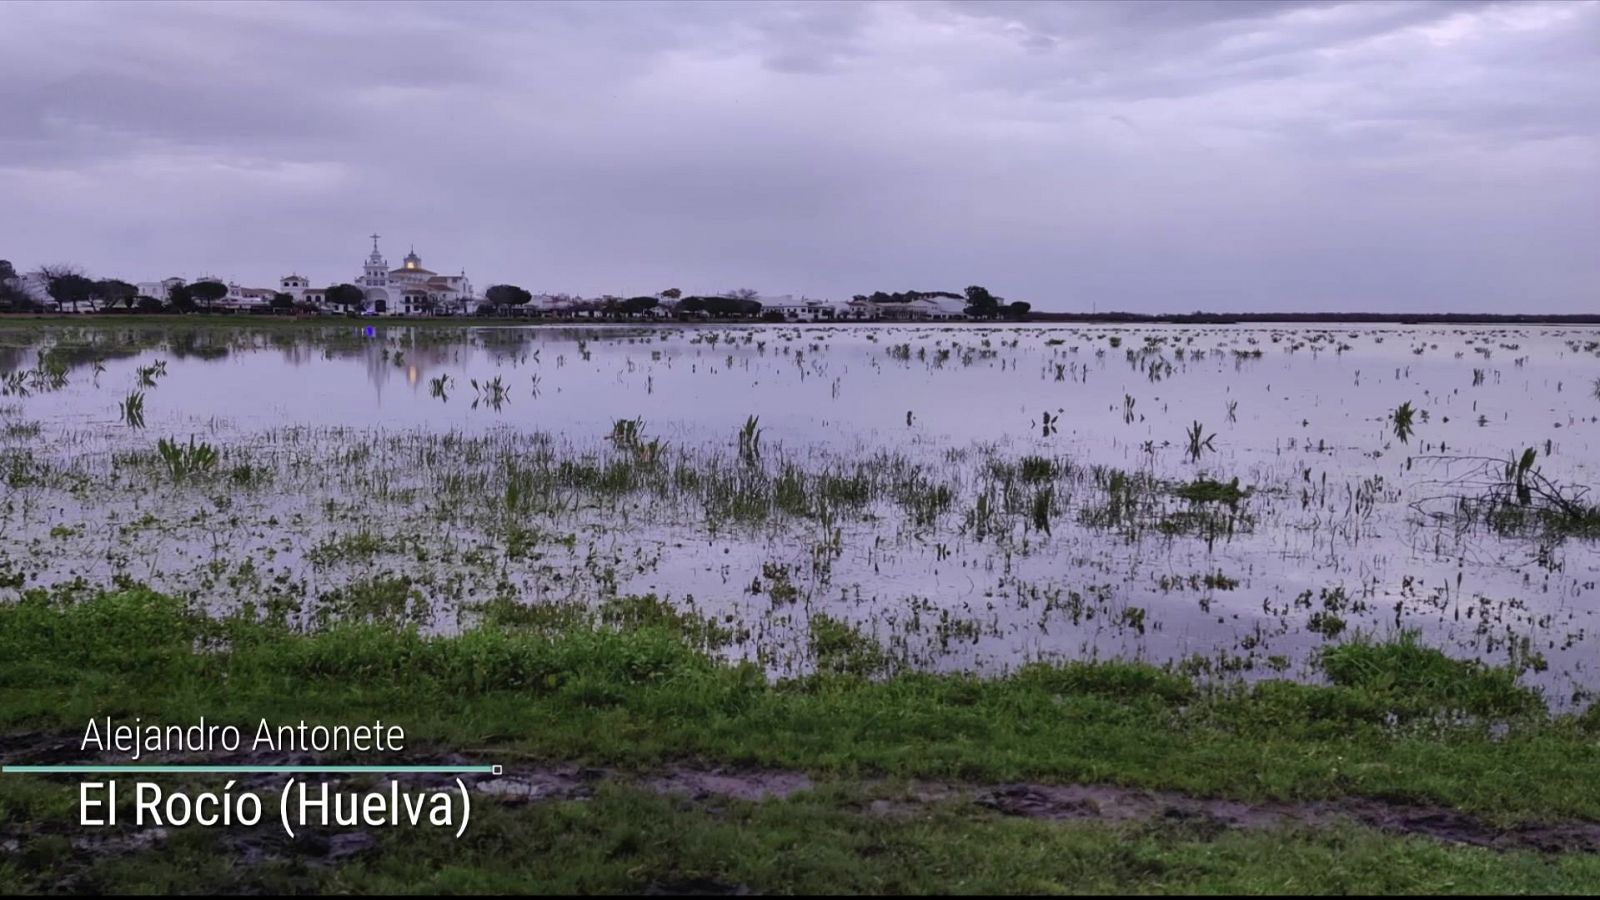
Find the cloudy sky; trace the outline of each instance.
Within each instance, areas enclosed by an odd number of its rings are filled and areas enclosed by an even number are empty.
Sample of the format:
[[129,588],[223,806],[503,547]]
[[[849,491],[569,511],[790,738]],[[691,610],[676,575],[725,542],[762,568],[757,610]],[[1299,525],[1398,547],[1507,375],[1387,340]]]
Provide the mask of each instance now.
[[1600,2],[1032,2],[268,3],[0,3],[0,254],[22,269],[62,260],[132,281],[210,273],[265,287],[293,269],[322,284],[354,276],[376,230],[392,265],[414,244],[428,267],[553,292],[626,294],[739,288],[837,298],[874,290],[957,289],[974,282],[1045,309],[1600,311]]

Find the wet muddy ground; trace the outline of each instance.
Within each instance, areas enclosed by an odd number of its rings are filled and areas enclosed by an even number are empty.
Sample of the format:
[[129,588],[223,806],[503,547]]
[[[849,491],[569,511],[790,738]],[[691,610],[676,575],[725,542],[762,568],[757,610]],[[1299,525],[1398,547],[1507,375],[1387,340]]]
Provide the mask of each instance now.
[[[1390,834],[1502,851],[1600,854],[1600,822],[1569,821],[1527,822],[1504,826],[1445,806],[1403,803],[1368,797],[1252,802],[1106,784],[1003,783],[985,784],[949,781],[815,778],[806,772],[683,764],[636,771],[506,758],[500,775],[459,775],[475,795],[510,808],[528,804],[585,801],[609,786],[677,797],[713,811],[723,804],[779,802],[810,792],[825,792],[862,816],[908,817],[964,807],[1034,820],[1112,825],[1178,823],[1211,835],[1233,830],[1318,829],[1357,825]],[[360,829],[338,831],[310,829],[291,840],[272,827],[229,830],[226,844],[242,866],[284,856],[331,865],[378,848],[378,832]],[[0,853],[19,854],[42,833],[68,835],[74,850],[93,855],[143,853],[159,847],[173,835],[170,828],[128,829],[111,836],[86,836],[73,822],[0,825]],[[85,757],[78,749],[79,736],[37,731],[0,737],[0,755],[14,765],[109,762],[111,758]],[[221,754],[203,759],[210,765],[336,765],[340,760],[305,754]],[[406,774],[400,784],[410,790],[454,787],[456,775]],[[420,752],[408,758],[408,765],[462,765],[470,762],[460,755]],[[330,774],[328,782],[353,791],[384,788],[388,781]],[[271,793],[280,786],[277,776],[240,776],[241,788]],[[164,757],[145,761],[174,763],[202,761]],[[492,754],[469,761],[477,765],[496,760]]]

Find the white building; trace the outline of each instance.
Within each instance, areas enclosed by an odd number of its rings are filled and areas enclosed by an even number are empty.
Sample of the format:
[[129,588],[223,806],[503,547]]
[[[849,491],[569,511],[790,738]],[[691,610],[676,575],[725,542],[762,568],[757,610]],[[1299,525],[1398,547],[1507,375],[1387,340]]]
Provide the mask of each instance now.
[[878,319],[901,320],[944,320],[965,318],[966,300],[941,297],[922,297],[907,302],[899,303],[892,302],[876,303],[866,299],[854,299],[845,305],[845,312],[839,317],[868,320]]
[[229,293],[221,302],[222,306],[240,311],[264,310],[269,308],[276,292],[268,289],[252,288],[244,287],[234,282],[228,282]]
[[844,311],[839,304],[830,301],[803,297],[795,298],[792,294],[770,297],[759,297],[763,314],[774,312],[781,314],[788,321],[830,321],[836,318],[846,318]]
[[[423,267],[421,259],[413,249],[404,259],[400,268],[390,269],[378,246],[379,235],[373,234],[373,250],[364,263],[362,274],[351,282],[364,292],[366,309],[380,315],[464,314],[471,311],[474,299],[473,288],[464,271],[458,275],[443,275]],[[293,297],[297,303],[311,303],[318,306],[325,306],[326,288],[312,288],[308,279],[300,274],[289,274],[280,279],[279,290]]]
[[177,286],[183,284],[183,278],[170,277],[159,281],[141,282],[136,285],[138,295],[152,297],[166,303],[170,298],[172,289]]
[[527,308],[531,314],[541,316],[551,316],[572,315],[579,311],[581,299],[565,294],[546,294],[534,294]]

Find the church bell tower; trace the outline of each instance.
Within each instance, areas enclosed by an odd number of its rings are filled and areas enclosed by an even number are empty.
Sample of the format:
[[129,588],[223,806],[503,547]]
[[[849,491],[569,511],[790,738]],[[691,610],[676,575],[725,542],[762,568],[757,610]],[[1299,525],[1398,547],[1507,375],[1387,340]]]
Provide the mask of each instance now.
[[364,283],[368,286],[381,286],[387,283],[388,277],[388,266],[378,247],[378,233],[371,235],[373,242],[373,249],[365,264]]

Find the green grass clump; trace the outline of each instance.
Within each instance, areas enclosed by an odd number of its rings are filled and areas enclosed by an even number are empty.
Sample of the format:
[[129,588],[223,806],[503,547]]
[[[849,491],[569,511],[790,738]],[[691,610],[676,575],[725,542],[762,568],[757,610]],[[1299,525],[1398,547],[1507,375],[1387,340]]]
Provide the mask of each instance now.
[[1545,704],[1537,692],[1517,682],[1517,673],[1510,668],[1490,666],[1474,660],[1454,660],[1438,650],[1420,645],[1416,633],[1407,632],[1391,640],[1379,642],[1360,636],[1322,651],[1320,665],[1334,684],[1380,699],[1397,714],[1428,715],[1444,710],[1484,717],[1517,716],[1541,709]]
[[1125,662],[1038,663],[1001,678],[894,671],[892,653],[841,621],[813,613],[808,622],[816,674],[771,682],[755,664],[726,662],[707,652],[720,626],[653,598],[624,598],[587,611],[515,612],[509,600],[484,606],[480,624],[454,636],[433,635],[392,617],[354,616],[307,627],[250,612],[217,621],[150,590],[134,589],[76,597],[39,595],[0,609],[0,730],[79,729],[89,717],[127,713],[151,722],[298,720],[333,722],[402,718],[411,742],[519,758],[647,767],[671,759],[798,769],[814,773],[1003,782],[1024,780],[1108,782],[1239,798],[1297,800],[1358,795],[1446,804],[1507,821],[1570,816],[1600,818],[1597,714],[1552,715],[1511,669],[1454,661],[1405,637],[1387,644],[1361,638],[1325,652],[1326,684],[1199,682],[1164,668]]
[[869,676],[883,671],[889,664],[889,657],[876,641],[852,628],[849,624],[823,614],[815,614],[810,619],[810,644],[818,672],[859,676]]
[[1048,457],[1036,456],[1026,456],[1021,459],[1018,470],[1021,479],[1026,482],[1039,482],[1051,480],[1057,476],[1059,471],[1056,461]]
[[1180,498],[1198,503],[1210,503],[1217,502],[1231,504],[1236,504],[1248,495],[1248,490],[1240,487],[1238,477],[1224,483],[1205,478],[1200,478],[1191,482],[1173,487],[1173,493]]

